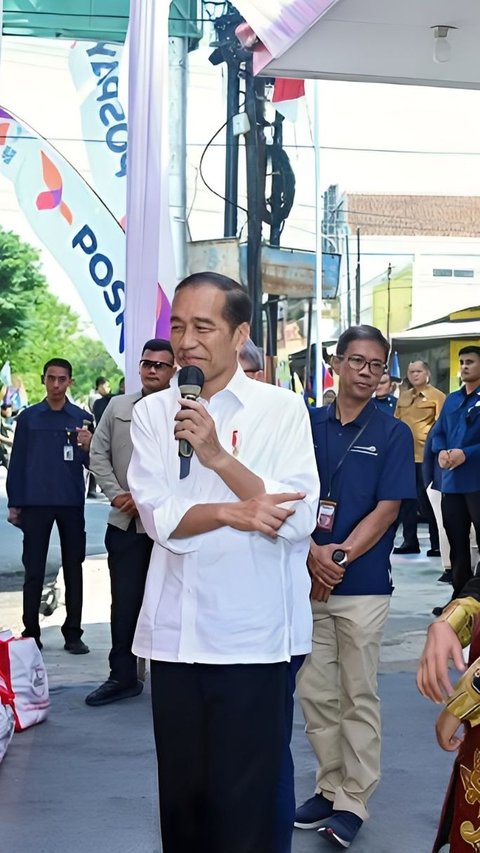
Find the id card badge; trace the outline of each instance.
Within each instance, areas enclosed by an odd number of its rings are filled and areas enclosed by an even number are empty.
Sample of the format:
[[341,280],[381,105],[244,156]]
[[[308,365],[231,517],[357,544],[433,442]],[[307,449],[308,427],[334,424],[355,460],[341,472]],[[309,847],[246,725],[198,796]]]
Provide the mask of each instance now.
[[332,531],[334,523],[336,510],[338,505],[336,501],[329,500],[320,500],[317,524],[317,529],[328,532]]
[[74,459],[74,449],[72,444],[68,443],[64,445],[64,461],[68,462],[72,462]]

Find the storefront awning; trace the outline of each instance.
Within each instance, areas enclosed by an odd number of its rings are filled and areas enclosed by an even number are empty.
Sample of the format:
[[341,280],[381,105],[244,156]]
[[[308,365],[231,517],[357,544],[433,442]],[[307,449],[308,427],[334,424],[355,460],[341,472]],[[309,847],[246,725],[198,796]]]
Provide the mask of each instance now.
[[[394,83],[480,89],[480,63],[478,59],[478,45],[480,41],[480,6],[477,0],[408,0],[327,0],[268,0],[238,0],[235,4],[268,52],[257,47],[256,71],[272,76]],[[434,27],[448,26],[447,39],[451,57],[440,61],[434,61]]]

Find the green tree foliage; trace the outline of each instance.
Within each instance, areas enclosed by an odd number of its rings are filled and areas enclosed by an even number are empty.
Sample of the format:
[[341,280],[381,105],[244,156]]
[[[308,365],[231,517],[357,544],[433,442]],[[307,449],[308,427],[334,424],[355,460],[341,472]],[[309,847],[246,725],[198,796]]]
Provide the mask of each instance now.
[[2,363],[21,346],[32,311],[32,306],[37,295],[47,289],[47,283],[39,268],[39,255],[37,251],[19,239],[14,233],[0,229],[0,359]]
[[93,387],[98,376],[104,376],[109,380],[113,394],[117,392],[119,382],[122,375],[113,359],[106,350],[102,342],[85,335],[80,334],[70,340],[69,345],[65,349],[65,357],[72,363],[75,382],[71,392],[77,401],[86,401],[88,394]]
[[40,379],[44,362],[53,357],[65,358],[72,362],[75,381],[72,391],[75,400],[86,399],[97,375],[106,375],[115,391],[120,377],[119,370],[101,342],[83,334],[79,317],[66,305],[62,303],[49,291],[47,281],[40,269],[39,253],[15,234],[0,229],[0,366],[9,359],[12,371],[21,377],[25,385],[30,402],[36,402],[45,395]]

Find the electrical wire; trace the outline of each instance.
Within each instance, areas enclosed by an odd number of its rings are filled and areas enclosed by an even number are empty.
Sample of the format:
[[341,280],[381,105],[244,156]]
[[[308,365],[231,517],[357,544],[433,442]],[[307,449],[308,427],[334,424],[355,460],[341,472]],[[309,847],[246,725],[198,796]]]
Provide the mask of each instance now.
[[208,190],[223,201],[231,205],[244,212],[248,215],[248,210],[239,204],[234,202],[212,188],[206,179],[203,173],[203,162],[206,154],[209,148],[217,136],[225,129],[229,122],[233,120],[233,116],[230,116],[217,130],[206,144],[202,152],[199,163],[198,169],[200,177],[203,183]]

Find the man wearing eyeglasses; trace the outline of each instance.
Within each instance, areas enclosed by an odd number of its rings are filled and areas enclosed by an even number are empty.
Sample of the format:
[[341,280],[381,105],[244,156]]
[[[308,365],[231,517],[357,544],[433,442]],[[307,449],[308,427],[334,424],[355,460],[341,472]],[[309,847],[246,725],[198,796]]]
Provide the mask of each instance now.
[[396,521],[402,499],[415,497],[415,475],[412,433],[407,426],[378,409],[372,397],[387,367],[389,344],[378,329],[364,325],[348,328],[339,338],[332,366],[340,380],[336,402],[310,412],[321,491],[317,526],[312,538],[308,562],[312,580],[313,650],[298,674],[297,689],[306,721],[306,731],[319,762],[314,795],[297,809],[295,825],[303,829],[317,829],[324,841],[338,847],[349,847],[368,815],[367,802],[380,780],[380,712],[377,691],[377,674],[380,646],[393,588],[390,563]]
[[141,605],[153,541],[145,533],[127,483],[127,471],[132,452],[130,429],[133,406],[144,397],[168,388],[175,371],[173,350],[168,340],[152,339],[145,343],[139,368],[141,391],[112,397],[92,440],[90,455],[90,467],[111,504],[105,541],[110,572],[112,601],[111,612],[111,629],[112,645],[109,657],[110,675],[106,681],[86,697],[86,703],[92,707],[136,696],[142,692],[143,684],[137,677],[137,658],[131,651],[136,623]]

